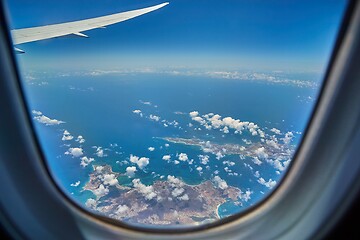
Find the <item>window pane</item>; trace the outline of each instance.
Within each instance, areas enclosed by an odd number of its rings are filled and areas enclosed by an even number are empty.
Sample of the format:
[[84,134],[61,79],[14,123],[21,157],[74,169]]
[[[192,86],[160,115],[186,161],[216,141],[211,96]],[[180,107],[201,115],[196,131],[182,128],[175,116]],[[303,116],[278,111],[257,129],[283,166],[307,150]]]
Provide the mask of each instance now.
[[[148,227],[154,225],[190,226],[209,223],[239,213],[263,200],[280,182],[300,142],[317,98],[346,5],[346,1],[198,1],[174,0],[169,5],[133,19],[100,29],[74,33],[67,36],[15,45],[17,52],[26,51],[17,55],[22,81],[38,138],[45,154],[48,167],[59,186],[73,201],[94,213],[120,220],[126,223]],[[64,0],[59,2],[11,0],[7,2],[12,29],[18,29],[74,21],[157,5],[160,1],[85,1]],[[18,41],[13,32],[14,42]]]

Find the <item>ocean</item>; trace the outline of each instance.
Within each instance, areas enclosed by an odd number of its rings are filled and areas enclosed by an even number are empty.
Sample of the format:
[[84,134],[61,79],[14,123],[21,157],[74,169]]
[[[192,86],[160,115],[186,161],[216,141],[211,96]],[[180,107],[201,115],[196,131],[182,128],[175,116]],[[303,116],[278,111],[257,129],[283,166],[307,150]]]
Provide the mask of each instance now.
[[[46,125],[34,120],[34,125],[52,175],[62,190],[73,200],[83,206],[88,198],[95,198],[94,193],[81,189],[89,181],[89,175],[93,170],[92,165],[110,165],[115,172],[125,173],[127,167],[135,165],[129,161],[130,155],[149,158],[149,164],[142,169],[137,169],[134,176],[149,186],[155,181],[165,179],[169,175],[176,176],[192,186],[213,178],[216,174],[226,181],[227,185],[239,188],[244,192],[251,192],[250,199],[244,200],[240,206],[229,200],[219,208],[218,214],[223,217],[239,212],[260,202],[272,189],[258,182],[259,177],[254,176],[258,171],[265,180],[271,179],[279,183],[285,171],[279,171],[269,164],[256,165],[250,157],[239,158],[239,155],[226,155],[216,160],[216,155],[204,152],[200,147],[168,142],[163,138],[170,137],[174,138],[199,139],[222,145],[231,143],[246,146],[260,141],[259,137],[248,133],[236,134],[232,131],[226,133],[217,129],[208,130],[189,116],[189,112],[198,112],[200,116],[211,113],[255,123],[269,136],[274,135],[270,130],[275,128],[281,131],[280,139],[287,131],[294,134],[291,144],[293,150],[299,144],[315,103],[318,92],[317,88],[299,86],[295,84],[282,84],[265,81],[213,78],[206,76],[191,76],[149,73],[133,73],[129,74],[67,75],[54,74],[40,80],[36,79],[24,84],[29,105],[29,112],[34,118],[33,110],[39,111],[47,117],[65,122],[57,125]],[[86,167],[80,166],[80,158],[65,153],[71,148],[82,147],[83,155],[95,159]],[[121,185],[132,186],[131,179],[121,174],[118,180]],[[185,153],[189,161],[174,162],[181,153]],[[61,140],[65,130],[75,138],[65,141]],[[200,155],[208,155],[210,161],[206,164],[201,163]],[[83,144],[75,140],[80,135],[86,140]],[[164,161],[162,157],[169,154],[172,160]],[[99,146],[103,152],[99,155]]]

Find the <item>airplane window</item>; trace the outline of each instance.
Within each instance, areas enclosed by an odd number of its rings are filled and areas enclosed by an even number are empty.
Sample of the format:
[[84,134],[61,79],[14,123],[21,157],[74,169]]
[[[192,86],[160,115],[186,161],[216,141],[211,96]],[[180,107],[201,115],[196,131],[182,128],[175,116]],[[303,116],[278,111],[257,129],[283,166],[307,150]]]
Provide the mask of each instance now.
[[169,4],[156,0],[132,1],[127,0],[85,1],[64,0],[56,2],[41,0],[33,1],[13,0],[7,2],[12,37],[29,111],[51,175],[65,194],[77,204],[93,213],[121,221],[127,224],[146,227],[179,226],[195,226],[214,222],[242,212],[257,204],[272,192],[281,181],[300,143],[318,96],[347,1],[253,1],[209,0],[205,1],[173,0]]

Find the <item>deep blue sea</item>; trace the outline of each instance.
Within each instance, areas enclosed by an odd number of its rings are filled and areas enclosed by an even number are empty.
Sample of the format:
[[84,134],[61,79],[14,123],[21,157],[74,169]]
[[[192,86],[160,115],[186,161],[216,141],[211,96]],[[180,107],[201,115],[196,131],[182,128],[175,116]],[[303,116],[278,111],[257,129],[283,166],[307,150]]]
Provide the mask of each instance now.
[[[225,134],[218,130],[206,130],[190,119],[189,112],[198,111],[200,115],[211,113],[255,123],[268,134],[271,128],[277,128],[283,133],[291,131],[295,134],[292,145],[297,145],[309,119],[317,94],[317,89],[257,81],[245,81],[193,76],[177,76],[166,74],[110,74],[95,76],[60,76],[43,78],[40,85],[37,80],[24,84],[29,102],[29,111],[35,110],[40,111],[49,118],[64,121],[63,124],[48,126],[35,121],[34,122],[49,168],[60,187],[79,204],[84,204],[87,199],[95,196],[91,192],[82,190],[93,170],[91,165],[110,164],[115,172],[124,173],[126,168],[132,165],[129,161],[130,154],[149,158],[151,163],[142,170],[138,169],[134,177],[141,179],[142,183],[149,185],[167,175],[173,175],[182,179],[189,184],[198,184],[215,176],[215,172],[231,186],[238,187],[244,192],[248,190],[252,192],[250,201],[243,202],[243,208],[230,201],[219,207],[219,216],[224,217],[240,211],[264,198],[271,191],[266,186],[259,184],[254,176],[254,171],[259,171],[263,178],[279,181],[283,173],[279,174],[269,164],[255,165],[250,158],[241,159],[236,155],[228,155],[218,161],[214,154],[208,154],[210,158],[207,167],[201,164],[198,156],[205,153],[198,147],[169,143],[160,138],[167,137],[196,138],[220,144],[230,143],[245,144],[243,139],[254,141],[257,139],[249,135]],[[80,159],[64,153],[71,147],[81,147],[85,156],[95,158],[94,162],[84,168],[80,164]],[[163,155],[171,155],[172,159],[176,159],[176,154],[186,153],[189,159],[194,159],[193,163],[183,162],[176,164],[162,160]],[[227,173],[223,161],[232,161],[236,165],[227,167],[238,176]],[[131,179],[121,175],[118,180],[122,184],[131,186]],[[75,138],[70,141],[61,140],[65,129]],[[102,147],[105,156],[101,157],[96,155],[96,147]],[[80,134],[86,141],[80,144],[74,140]],[[149,119],[151,115],[160,117],[159,121]],[[132,112],[139,109],[143,116]],[[196,168],[200,166],[204,169],[200,173]],[[79,186],[70,186],[80,180]],[[174,121],[178,122],[178,126],[170,125]],[[153,147],[155,151],[149,151],[148,147]]]

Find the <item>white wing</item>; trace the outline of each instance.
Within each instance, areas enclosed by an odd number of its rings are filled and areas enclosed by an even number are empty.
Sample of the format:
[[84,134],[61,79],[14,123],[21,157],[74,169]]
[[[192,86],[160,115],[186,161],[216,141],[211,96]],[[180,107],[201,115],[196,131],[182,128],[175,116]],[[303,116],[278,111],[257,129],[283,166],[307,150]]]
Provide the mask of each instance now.
[[83,37],[88,37],[81,32],[93,29],[100,28],[127,20],[156,10],[170,4],[167,2],[158,5],[146,8],[124,12],[100,17],[70,22],[50,25],[28,28],[14,30],[10,31],[12,36],[14,45],[47,39],[69,35],[74,34]]

